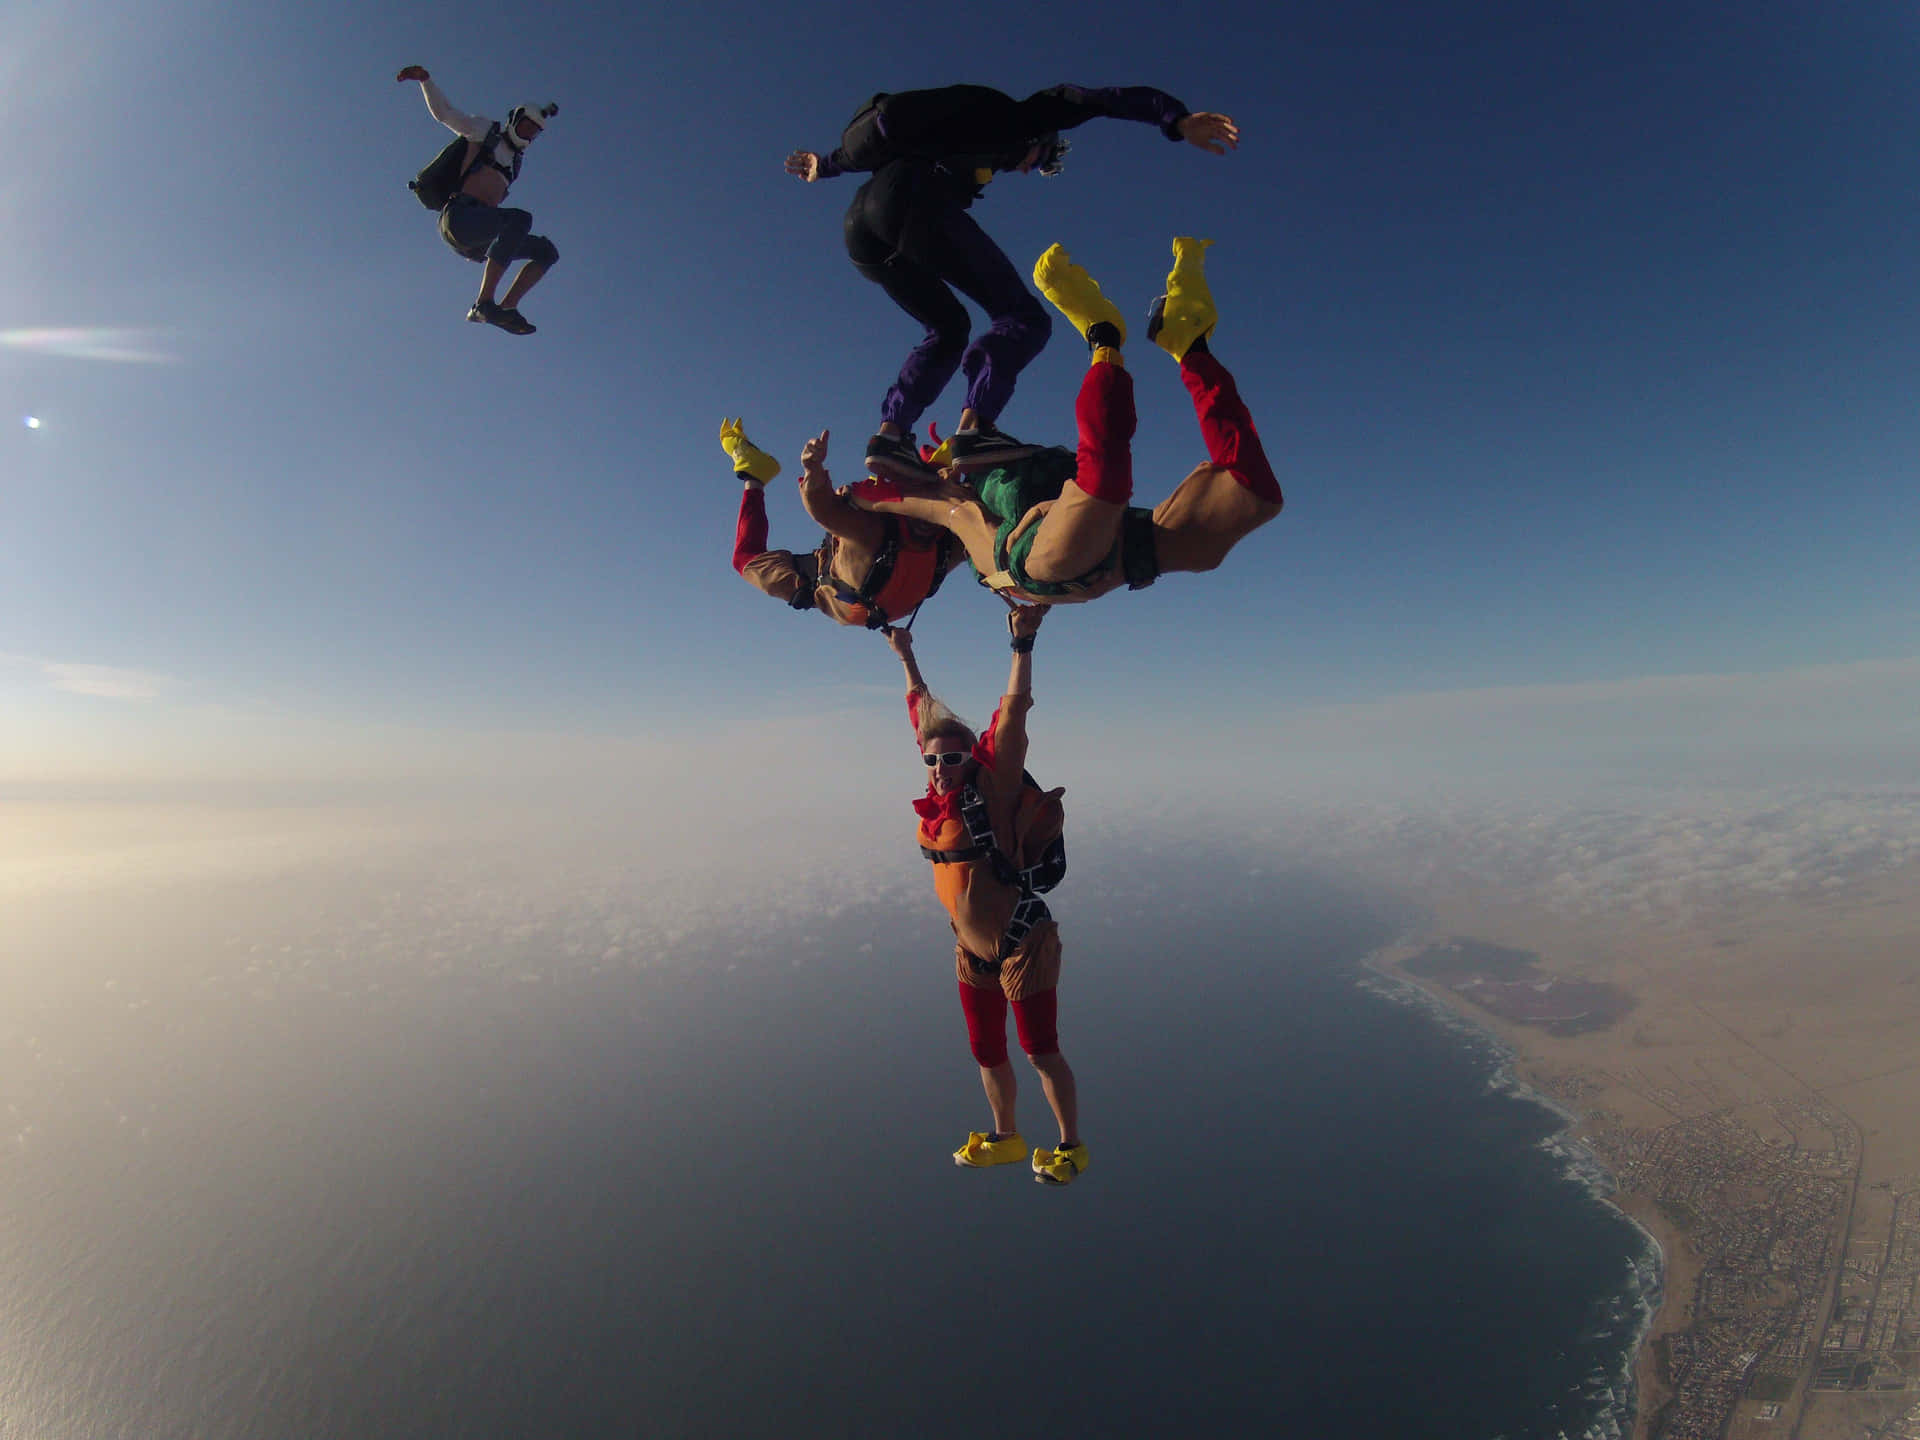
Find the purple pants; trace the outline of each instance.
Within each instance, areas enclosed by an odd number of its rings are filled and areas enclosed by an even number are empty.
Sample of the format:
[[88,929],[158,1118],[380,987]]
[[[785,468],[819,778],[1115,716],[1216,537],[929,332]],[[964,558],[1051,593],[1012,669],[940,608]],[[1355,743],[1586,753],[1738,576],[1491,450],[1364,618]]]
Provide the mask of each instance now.
[[[883,166],[861,188],[847,212],[845,230],[848,253],[859,272],[882,287],[902,310],[926,327],[924,339],[912,350],[882,404],[882,420],[908,428],[935,402],[957,369],[963,369],[968,381],[966,404],[987,424],[994,423],[1012,395],[1019,372],[1043,349],[1051,330],[1050,317],[1003,252],[966,211],[972,188],[921,161],[896,161]],[[955,290],[987,311],[989,329],[969,345],[970,319]]]

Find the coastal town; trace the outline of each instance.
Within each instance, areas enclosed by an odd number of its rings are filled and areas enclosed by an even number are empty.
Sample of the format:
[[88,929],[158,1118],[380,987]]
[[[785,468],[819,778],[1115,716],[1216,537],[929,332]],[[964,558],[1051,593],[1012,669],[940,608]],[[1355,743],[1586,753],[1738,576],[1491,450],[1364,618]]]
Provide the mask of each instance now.
[[[1690,1295],[1680,1297],[1687,1324],[1655,1343],[1654,1362],[1671,1397],[1644,1419],[1651,1440],[1707,1440],[1754,1435],[1894,1436],[1909,1401],[1920,1400],[1915,1378],[1920,1327],[1920,1179],[1880,1186],[1885,1222],[1856,1226],[1842,1264],[1835,1264],[1849,1211],[1866,1211],[1874,1197],[1855,1194],[1861,1154],[1859,1131],[1845,1116],[1816,1098],[1772,1101],[1766,1112],[1778,1133],[1763,1136],[1728,1107],[1684,1115],[1657,1129],[1593,1124],[1586,1141],[1614,1174],[1623,1192],[1646,1196],[1681,1233],[1700,1264]],[[1888,1428],[1815,1425],[1824,1397],[1865,1399],[1886,1414]],[[1683,1102],[1671,1087],[1658,1087],[1663,1104]]]
[[[1857,1071],[1797,1070],[1794,1046],[1810,1049],[1807,1018],[1795,1032],[1792,1014],[1755,1033],[1748,1008],[1697,992],[1649,1007],[1646,984],[1622,984],[1628,972],[1590,964],[1571,974],[1527,951],[1456,937],[1409,945],[1387,967],[1513,1044],[1519,1077],[1574,1118],[1573,1137],[1592,1152],[1616,1183],[1613,1201],[1661,1242],[1666,1295],[1636,1368],[1636,1436],[1649,1440],[1920,1440],[1920,1162],[1920,1153],[1903,1133],[1893,1148],[1889,1117],[1910,1112],[1885,1086],[1914,1080],[1912,1061],[1890,1065],[1862,1046]],[[1888,1151],[1907,1158],[1904,1169],[1889,1170]]]

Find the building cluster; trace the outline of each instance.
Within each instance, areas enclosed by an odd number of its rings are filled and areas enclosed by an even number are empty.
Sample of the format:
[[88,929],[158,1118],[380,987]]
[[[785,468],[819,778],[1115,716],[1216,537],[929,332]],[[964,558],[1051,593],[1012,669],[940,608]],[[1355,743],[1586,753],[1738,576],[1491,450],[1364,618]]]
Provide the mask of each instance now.
[[1886,1184],[1894,1203],[1885,1235],[1856,1235],[1842,1277],[1841,1293],[1822,1345],[1814,1386],[1819,1389],[1870,1389],[1881,1392],[1904,1390],[1920,1385],[1920,1178]]
[[1767,1139],[1738,1119],[1731,1105],[1702,1112],[1676,1091],[1665,1095],[1641,1092],[1678,1116],[1672,1124],[1648,1128],[1596,1126],[1591,1141],[1625,1190],[1649,1196],[1698,1256],[1702,1267],[1686,1313],[1689,1324],[1664,1338],[1657,1356],[1673,1394],[1651,1428],[1656,1440],[1720,1440],[1741,1400],[1786,1401],[1814,1366],[1824,1367],[1841,1230],[1860,1160],[1860,1139],[1851,1122],[1814,1097],[1773,1101],[1773,1115],[1796,1140]]

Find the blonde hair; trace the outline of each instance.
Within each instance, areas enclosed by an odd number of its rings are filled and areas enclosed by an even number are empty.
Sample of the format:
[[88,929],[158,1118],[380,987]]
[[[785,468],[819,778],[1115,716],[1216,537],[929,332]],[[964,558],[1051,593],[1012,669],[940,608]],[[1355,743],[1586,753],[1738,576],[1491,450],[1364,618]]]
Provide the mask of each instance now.
[[960,717],[941,701],[929,693],[922,701],[919,708],[918,738],[922,750],[932,740],[943,737],[963,738],[970,747],[978,742],[976,734]]

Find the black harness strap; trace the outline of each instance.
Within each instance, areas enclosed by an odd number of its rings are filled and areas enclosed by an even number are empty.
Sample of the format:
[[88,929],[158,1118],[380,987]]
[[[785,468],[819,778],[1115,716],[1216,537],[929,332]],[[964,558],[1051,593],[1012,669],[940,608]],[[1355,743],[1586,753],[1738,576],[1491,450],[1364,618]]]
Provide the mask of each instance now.
[[461,177],[462,184],[473,169],[483,164],[506,177],[509,187],[517,181],[524,154],[519,148],[509,145],[514,157],[510,166],[501,164],[497,158],[497,148],[505,133],[500,123],[493,122],[484,141],[480,142],[480,150],[473,163]]
[[905,537],[905,521],[888,514],[886,534],[865,577],[857,588],[851,588],[832,575],[831,564],[839,540],[832,532],[827,532],[816,554],[818,584],[830,588],[842,604],[863,606],[869,612],[865,628],[879,630],[891,627],[910,630],[921,606],[938,591],[948,571],[953,539],[951,532],[942,530],[936,551],[933,580],[926,593],[903,621],[894,622],[873,600],[891,580]]
[[1032,888],[1027,872],[1017,868],[997,844],[984,798],[975,786],[968,785],[961,795],[961,813],[976,851],[990,860],[996,879],[1019,890],[1019,896],[999,944],[999,952],[992,962],[994,969],[1017,949],[1034,927],[1052,916],[1047,904]]

